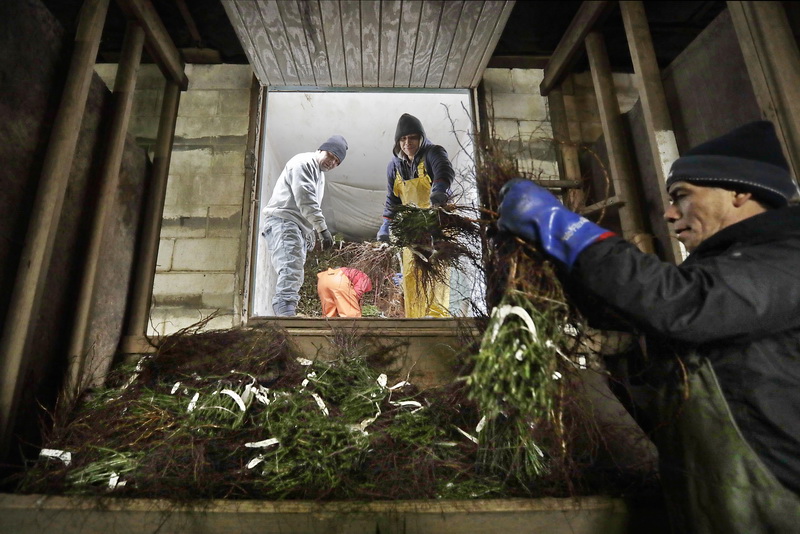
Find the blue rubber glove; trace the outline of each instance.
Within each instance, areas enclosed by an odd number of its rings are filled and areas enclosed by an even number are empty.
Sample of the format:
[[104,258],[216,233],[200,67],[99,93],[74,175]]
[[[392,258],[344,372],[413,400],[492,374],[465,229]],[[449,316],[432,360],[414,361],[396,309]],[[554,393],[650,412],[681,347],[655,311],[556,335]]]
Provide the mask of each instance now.
[[390,232],[389,227],[391,220],[385,218],[377,234],[377,240],[381,242],[390,243]]
[[430,196],[431,208],[437,208],[443,206],[447,203],[448,197],[447,192],[432,192]]
[[526,240],[540,244],[544,251],[571,269],[580,253],[591,244],[614,234],[564,207],[558,199],[545,189],[527,179],[515,178],[504,185],[500,192],[500,202],[498,226],[500,230],[514,234]]

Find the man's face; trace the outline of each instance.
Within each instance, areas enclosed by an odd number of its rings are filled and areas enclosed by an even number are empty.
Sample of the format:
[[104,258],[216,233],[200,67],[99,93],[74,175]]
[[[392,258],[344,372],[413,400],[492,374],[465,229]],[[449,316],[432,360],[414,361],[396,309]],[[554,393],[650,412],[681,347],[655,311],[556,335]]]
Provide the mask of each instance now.
[[409,159],[413,159],[420,147],[421,141],[421,135],[417,134],[412,134],[410,135],[404,136],[399,139],[399,144],[402,151]]
[[690,253],[705,240],[721,230],[737,221],[734,206],[737,193],[733,191],[712,187],[706,187],[694,185],[687,182],[675,182],[668,190],[671,202],[664,215],[665,219],[673,224],[678,239]]
[[319,151],[318,162],[321,169],[325,172],[329,171],[337,167],[340,162],[338,158],[333,154],[327,151]]

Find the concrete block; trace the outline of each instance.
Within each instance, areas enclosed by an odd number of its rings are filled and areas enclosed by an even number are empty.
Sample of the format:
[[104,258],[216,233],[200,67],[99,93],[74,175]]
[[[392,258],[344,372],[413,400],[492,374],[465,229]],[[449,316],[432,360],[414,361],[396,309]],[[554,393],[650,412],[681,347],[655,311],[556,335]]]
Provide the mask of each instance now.
[[215,146],[213,150],[213,154],[208,171],[212,174],[244,174],[244,165],[246,148],[245,144],[240,146],[223,146],[219,147]]
[[95,64],[94,71],[101,79],[110,91],[114,90],[113,89],[117,69],[118,65],[116,64],[105,63],[101,64],[97,63],[99,64]]
[[234,206],[210,206],[208,213],[208,237],[239,237],[242,231],[241,227],[242,217],[242,205],[236,205]]
[[176,146],[172,153],[170,163],[170,172],[178,174],[191,175],[207,173],[211,167],[213,161],[216,156],[212,147],[208,146],[204,147],[196,147]]
[[504,94],[496,95],[493,105],[494,113],[494,118],[509,118],[533,120],[546,120],[547,116],[546,99],[540,95],[520,94],[509,94]]
[[172,256],[174,249],[174,239],[161,239],[160,241],[157,255],[156,272],[163,272],[171,270],[172,262]]
[[181,298],[188,300],[194,296],[201,297],[205,294],[232,294],[234,290],[234,273],[198,273],[174,272],[159,274],[154,278],[153,294],[163,299],[167,296]]
[[243,196],[244,186],[244,173],[238,174],[213,174],[197,175],[195,178],[196,195],[194,204],[199,205],[241,205]]
[[129,125],[128,129],[129,133],[137,139],[137,143],[142,144],[143,140],[146,143],[153,143],[157,137],[158,127],[158,118],[155,116],[131,116],[129,120]]
[[513,119],[495,118],[493,125],[496,140],[497,139],[501,139],[505,140],[518,139],[520,138],[519,123],[520,121]]
[[149,117],[156,118],[160,117],[161,105],[163,98],[163,91],[155,89],[144,89],[135,91],[133,106],[131,113],[131,117]]
[[219,91],[213,90],[196,90],[192,91],[188,91],[181,97],[179,111],[179,117],[209,117],[217,115],[219,111]]
[[219,90],[219,114],[223,116],[244,116],[249,117],[250,111],[250,98],[251,92],[250,88],[243,89]]
[[228,238],[208,238],[204,239],[176,239],[173,257],[173,270],[190,271],[225,271],[232,272],[236,269],[239,252],[239,244],[238,239]]
[[543,79],[544,73],[543,69],[511,69],[512,92],[522,94],[535,94],[541,97],[539,87]]
[[253,73],[252,68],[248,65],[206,65],[192,64],[186,66],[185,71],[189,80],[189,91],[200,89],[250,89],[253,78]]
[[207,331],[233,328],[235,319],[233,313],[225,313],[215,309],[207,309],[171,307],[154,307],[151,311],[148,336],[162,336],[174,334],[180,330],[191,327],[213,314],[218,314],[206,324],[200,331]]
[[491,93],[507,93],[512,91],[512,82],[511,73],[512,69],[485,69],[483,77],[484,86],[486,90],[487,97],[489,97]]
[[177,206],[187,193],[185,187],[185,179],[183,175],[170,173],[168,177],[167,186],[165,196],[165,206]]
[[567,115],[571,120],[576,120],[582,122],[592,122],[599,121],[599,111],[597,105],[597,101],[594,93],[579,93],[577,91],[575,95],[565,96],[564,98]]
[[519,123],[519,131],[522,138],[530,140],[535,139],[549,140],[553,138],[553,135],[551,123],[547,120],[521,120]]
[[207,236],[208,218],[208,208],[204,206],[165,206],[162,219],[161,238],[201,238]]
[[180,137],[186,140],[204,139],[227,136],[243,137],[243,143],[246,143],[246,138],[249,126],[249,121],[246,116],[224,117],[217,116],[213,117],[183,117],[179,116],[176,125],[176,137]]

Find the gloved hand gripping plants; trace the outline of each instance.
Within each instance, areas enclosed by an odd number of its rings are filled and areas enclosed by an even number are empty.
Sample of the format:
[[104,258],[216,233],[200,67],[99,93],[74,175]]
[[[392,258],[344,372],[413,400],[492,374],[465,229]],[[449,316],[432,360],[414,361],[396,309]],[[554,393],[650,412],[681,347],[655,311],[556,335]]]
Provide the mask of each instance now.
[[480,453],[484,468],[501,476],[518,478],[522,485],[572,469],[574,441],[569,435],[579,426],[585,440],[592,441],[589,417],[576,411],[570,395],[575,390],[576,372],[586,361],[582,354],[580,318],[574,316],[548,257],[572,268],[580,252],[587,246],[610,233],[567,209],[548,191],[529,180],[516,178],[507,182],[499,192],[499,214],[494,254],[501,256],[495,263],[508,267],[502,299],[492,311],[478,354],[474,356],[474,368],[466,378],[470,395],[484,416],[485,424],[478,434]]

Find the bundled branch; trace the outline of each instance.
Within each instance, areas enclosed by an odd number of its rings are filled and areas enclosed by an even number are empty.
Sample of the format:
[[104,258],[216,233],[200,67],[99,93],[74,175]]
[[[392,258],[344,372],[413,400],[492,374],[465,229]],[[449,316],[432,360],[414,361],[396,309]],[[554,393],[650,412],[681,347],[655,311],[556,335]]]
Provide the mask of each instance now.
[[463,260],[480,267],[481,262],[480,251],[481,226],[476,217],[478,210],[468,206],[451,205],[446,208],[419,208],[415,206],[405,205],[396,207],[390,227],[393,245],[410,249],[414,257],[414,263],[420,274],[418,282],[424,292],[430,292],[436,283],[447,282],[450,268],[458,268]]

